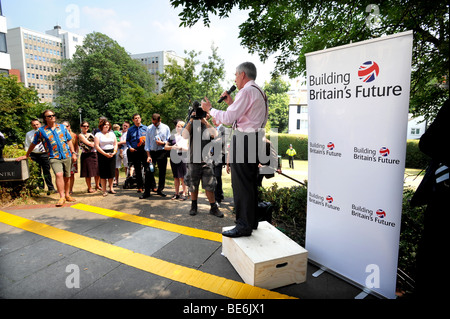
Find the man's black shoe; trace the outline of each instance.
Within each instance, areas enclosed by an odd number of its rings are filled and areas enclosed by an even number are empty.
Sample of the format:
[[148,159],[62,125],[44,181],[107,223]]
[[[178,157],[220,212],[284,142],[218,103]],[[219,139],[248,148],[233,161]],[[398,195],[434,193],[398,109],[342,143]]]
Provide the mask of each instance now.
[[232,238],[245,237],[251,236],[251,230],[250,232],[246,232],[239,230],[236,226],[235,228],[223,232],[222,235],[228,237]]
[[139,199],[143,199],[148,198],[151,196],[149,193],[145,193],[139,197]]
[[160,195],[162,197],[166,197],[167,195],[161,191],[157,191],[157,195]]
[[223,218],[224,217],[223,213],[219,210],[219,208],[217,204],[215,205],[211,208],[209,212],[210,214],[220,218]]
[[189,212],[190,215],[193,216],[197,215],[198,211],[197,213],[197,208],[191,208]]

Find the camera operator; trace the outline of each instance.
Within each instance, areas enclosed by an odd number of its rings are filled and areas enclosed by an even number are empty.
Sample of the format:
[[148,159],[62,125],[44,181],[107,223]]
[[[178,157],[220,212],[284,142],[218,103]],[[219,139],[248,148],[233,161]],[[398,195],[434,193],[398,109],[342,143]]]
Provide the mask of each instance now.
[[[236,69],[235,78],[236,85],[239,90],[234,102],[229,92],[224,92],[222,96],[228,105],[227,111],[222,111],[211,108],[211,103],[205,96],[205,101],[201,101],[203,110],[211,114],[216,121],[228,125],[233,125],[236,129],[231,149],[232,153],[230,157],[232,183],[237,225],[232,229],[221,233],[225,236],[232,237],[250,236],[253,229],[257,229],[258,223],[256,216],[257,210],[257,188],[258,160],[256,159],[258,152],[258,145],[252,145],[251,141],[258,141],[257,137],[260,129],[265,127],[267,120],[268,113],[267,99],[265,95],[255,82],[257,71],[255,65],[249,62],[241,63]],[[242,155],[243,159],[238,157]]]
[[206,119],[207,114],[201,109],[199,101],[194,101],[193,110],[186,126],[182,133],[182,137],[189,140],[189,161],[187,164],[187,174],[185,180],[186,185],[188,186],[191,193],[191,208],[189,214],[193,216],[198,213],[198,206],[197,202],[200,180],[202,181],[202,186],[205,192],[211,207],[209,214],[222,218],[224,215],[220,211],[218,206],[215,200],[214,193],[216,185],[216,181],[213,169],[213,163],[210,152],[211,150],[211,140],[217,137],[217,131]]

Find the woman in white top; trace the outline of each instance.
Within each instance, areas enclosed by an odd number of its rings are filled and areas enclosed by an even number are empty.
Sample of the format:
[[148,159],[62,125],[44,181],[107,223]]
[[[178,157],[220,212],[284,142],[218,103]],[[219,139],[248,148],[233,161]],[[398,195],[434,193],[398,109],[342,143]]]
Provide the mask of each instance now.
[[108,194],[106,191],[106,183],[108,180],[109,186],[109,193],[113,194],[117,193],[113,189],[113,179],[115,175],[115,166],[117,149],[118,149],[116,136],[111,130],[111,125],[109,121],[105,119],[100,119],[99,126],[100,132],[96,133],[94,143],[97,151],[98,157],[98,161],[101,184],[102,186],[103,196],[107,196]]

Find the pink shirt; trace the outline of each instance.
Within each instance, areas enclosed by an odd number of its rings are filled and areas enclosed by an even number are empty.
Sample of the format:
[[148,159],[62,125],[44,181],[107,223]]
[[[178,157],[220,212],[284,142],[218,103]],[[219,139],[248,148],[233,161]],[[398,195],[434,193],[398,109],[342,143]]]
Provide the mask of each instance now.
[[265,101],[260,91],[251,85],[256,85],[254,81],[252,80],[245,84],[243,88],[238,92],[234,101],[227,109],[226,111],[222,111],[215,109],[211,109],[210,113],[217,121],[226,125],[233,125],[236,121],[238,130],[244,132],[254,132],[261,128],[266,119],[267,114]]

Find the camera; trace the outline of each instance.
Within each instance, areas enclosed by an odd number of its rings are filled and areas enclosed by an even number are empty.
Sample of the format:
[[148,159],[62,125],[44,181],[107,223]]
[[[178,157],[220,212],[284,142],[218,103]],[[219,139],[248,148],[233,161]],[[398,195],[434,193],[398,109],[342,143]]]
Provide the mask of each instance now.
[[[194,101],[192,107],[189,114],[189,118],[198,119],[206,118],[207,114],[202,108],[200,102],[196,101]],[[195,112],[195,116],[191,114]]]

